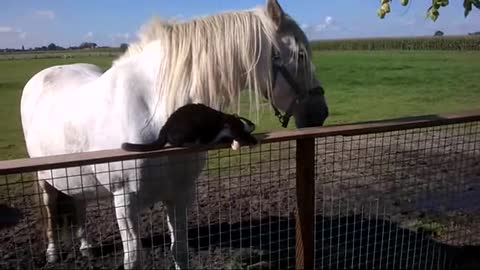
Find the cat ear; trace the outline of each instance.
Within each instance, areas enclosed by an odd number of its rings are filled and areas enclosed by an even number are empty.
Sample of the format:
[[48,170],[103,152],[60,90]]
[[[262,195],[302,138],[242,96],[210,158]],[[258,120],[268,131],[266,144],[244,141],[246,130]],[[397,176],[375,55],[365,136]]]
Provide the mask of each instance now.
[[252,133],[256,128],[255,124],[251,121],[248,119],[241,117],[240,116],[241,121],[245,121],[243,122],[244,128],[244,130],[249,133]]
[[241,117],[239,116],[238,118],[248,123],[252,123],[251,122],[250,120],[243,117]]
[[238,117],[242,120],[245,121],[248,125],[255,126],[255,124],[250,120],[243,117]]

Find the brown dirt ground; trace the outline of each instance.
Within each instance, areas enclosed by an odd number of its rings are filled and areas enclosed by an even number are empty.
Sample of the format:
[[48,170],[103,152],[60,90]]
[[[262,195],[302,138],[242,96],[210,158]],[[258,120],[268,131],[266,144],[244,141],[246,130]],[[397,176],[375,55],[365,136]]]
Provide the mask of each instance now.
[[[317,138],[315,188],[315,268],[396,269],[456,269],[455,265],[479,254],[480,234],[480,124],[464,124],[452,126],[346,137]],[[212,156],[212,161],[197,184],[198,197],[189,214],[190,261],[192,268],[209,269],[293,269],[295,264],[295,208],[297,196],[295,190],[295,142],[268,144],[238,153],[226,153],[221,162],[215,162],[224,151]],[[120,267],[122,260],[121,242],[110,202],[93,202],[88,206],[87,231],[93,245],[94,258],[81,258],[78,249],[64,246],[61,263],[53,265],[45,264],[46,243],[40,224],[40,214],[34,200],[30,183],[21,184],[16,176],[2,176],[0,203],[17,208],[22,214],[0,207],[3,217],[0,221],[0,269],[111,269]],[[143,245],[145,249],[144,265],[149,269],[169,269],[173,266],[169,246],[170,242],[163,205],[160,203],[144,211],[139,217]]]

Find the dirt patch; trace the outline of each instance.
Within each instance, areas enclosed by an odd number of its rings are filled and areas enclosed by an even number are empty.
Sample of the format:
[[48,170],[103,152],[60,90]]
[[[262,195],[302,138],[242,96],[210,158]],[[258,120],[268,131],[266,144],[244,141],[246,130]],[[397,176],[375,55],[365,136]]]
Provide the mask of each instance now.
[[[452,269],[480,244],[479,214],[480,206],[480,129],[476,123],[454,126],[348,137],[333,137],[317,139],[316,160],[316,184],[315,256],[316,268]],[[191,268],[207,269],[293,269],[295,264],[295,152],[294,143],[265,145],[256,150],[258,154],[246,153],[240,157],[221,157],[231,161],[230,170],[220,166],[207,168],[197,184],[197,201],[189,212],[189,239]],[[0,201],[18,209],[22,216],[18,224],[2,229],[0,237],[0,268],[33,269],[67,268],[90,269],[111,269],[121,266],[123,253],[111,202],[95,202],[88,205],[87,232],[93,244],[93,259],[80,258],[76,241],[72,248],[64,244],[61,263],[53,265],[45,264],[46,243],[39,220],[40,215],[29,185],[5,184]],[[144,211],[140,217],[142,244],[145,248],[144,265],[149,269],[170,269],[173,263],[169,248],[170,242],[163,205],[159,203]]]

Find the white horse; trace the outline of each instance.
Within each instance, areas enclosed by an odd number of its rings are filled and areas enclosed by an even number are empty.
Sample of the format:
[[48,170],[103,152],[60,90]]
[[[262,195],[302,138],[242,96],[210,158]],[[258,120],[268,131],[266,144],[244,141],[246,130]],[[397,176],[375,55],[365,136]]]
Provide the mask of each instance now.
[[[188,22],[163,22],[158,19],[153,20],[140,31],[138,41],[130,45],[127,51],[104,73],[96,66],[88,64],[59,65],[42,70],[26,82],[21,101],[21,119],[29,156],[34,157],[119,148],[122,142],[148,143],[154,140],[169,115],[179,107],[188,103],[202,103],[219,110],[225,110],[227,106],[239,104],[240,91],[246,89],[250,92],[249,100],[258,111],[260,96],[267,97],[284,127],[288,124],[288,119],[293,115],[297,127],[322,126],[329,113],[320,82],[315,78],[309,42],[298,24],[286,14],[276,0],[268,0],[265,7],[224,13],[195,19]],[[47,216],[47,261],[54,262],[58,259],[58,236],[55,227],[66,207],[60,201],[69,201],[76,214],[77,236],[80,240],[82,254],[88,254],[90,245],[85,235],[85,204],[90,200],[113,197],[117,222],[122,237],[125,269],[140,268],[141,250],[136,216],[143,207],[162,201],[167,207],[167,219],[172,241],[171,248],[176,268],[188,268],[188,255],[186,211],[194,199],[194,186],[204,164],[206,152],[193,155],[165,157],[44,171],[37,172]]]

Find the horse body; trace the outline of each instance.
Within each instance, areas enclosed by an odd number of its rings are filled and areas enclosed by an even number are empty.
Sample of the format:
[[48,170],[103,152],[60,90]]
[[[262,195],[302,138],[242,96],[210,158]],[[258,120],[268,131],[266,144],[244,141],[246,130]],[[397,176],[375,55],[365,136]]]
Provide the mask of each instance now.
[[[149,115],[149,106],[140,105],[130,96],[141,93],[140,87],[129,93],[130,87],[122,85],[124,80],[129,81],[135,76],[131,74],[121,74],[115,69],[109,70],[103,75],[96,66],[78,64],[51,67],[37,74],[27,83],[22,96],[22,120],[29,156],[34,157],[117,148],[124,140],[142,140],[138,138],[131,138],[135,134],[142,134],[140,125],[146,121],[140,117]],[[52,185],[69,195],[73,195],[95,189],[95,184],[89,188],[85,182],[86,190],[76,189],[72,186],[79,181],[57,181],[53,183],[49,180]],[[97,168],[88,165],[81,173],[86,175],[94,174]],[[100,176],[100,186],[109,187],[109,181],[102,181]],[[148,82],[146,76],[133,81]],[[59,169],[54,177],[66,172]],[[113,171],[113,180],[119,172]],[[44,179],[53,179],[51,174]]]
[[[124,141],[150,141],[157,136],[159,127],[166,118],[161,115],[155,118],[145,127],[153,110],[152,103],[145,102],[150,98],[148,91],[153,82],[149,75],[155,74],[150,70],[144,70],[146,65],[136,65],[132,62],[122,64],[102,73],[95,65],[75,64],[50,67],[35,75],[25,87],[22,98],[22,116],[29,157],[35,157],[118,148]],[[130,209],[132,217],[143,207],[159,201],[173,201],[176,207],[183,208],[194,199],[193,185],[201,170],[205,156],[201,154],[191,154],[175,157],[167,157],[144,159],[133,161],[116,162],[38,172],[38,179],[46,182],[57,190],[74,198],[78,208],[83,207],[89,200],[114,198],[117,216],[125,216],[125,204],[134,205],[136,209]],[[54,240],[49,245],[49,260],[56,260],[56,244]],[[78,233],[84,249],[89,248],[88,242],[83,233]],[[119,219],[119,227],[128,227],[127,223]],[[186,166],[179,166],[186,159],[193,160]],[[138,236],[134,235],[131,241],[138,241]],[[143,67],[132,71],[129,67],[139,67]],[[83,216],[78,218],[80,222],[84,220]],[[132,251],[128,254],[135,255]]]
[[[148,128],[143,128],[152,110],[141,97],[148,97],[147,91],[153,80],[147,76],[154,73],[141,70],[134,72],[120,65],[103,74],[97,66],[83,64],[74,64],[51,67],[40,72],[28,82],[23,92],[21,108],[22,122],[29,156],[34,157],[117,148],[123,141],[144,141],[154,137],[158,133],[154,126],[160,126],[162,117],[156,118]],[[176,198],[174,194],[185,194],[189,199],[191,194],[183,192],[192,184],[178,185],[178,178],[171,175],[182,175],[172,166],[160,170],[159,162],[165,164],[165,160],[144,160],[119,162],[37,172],[38,178],[45,181],[57,190],[74,198],[81,208],[89,200],[101,198],[111,198],[116,192],[123,195],[134,194],[140,198],[138,207],[142,207],[141,203],[148,205],[159,200],[172,200]],[[56,259],[56,239],[49,243],[48,257],[51,261]],[[183,179],[193,181],[199,170],[189,172]],[[148,175],[145,181],[137,181],[136,175]],[[85,249],[89,247],[87,239],[81,239]],[[117,205],[123,205],[126,199],[120,199]],[[147,181],[149,179],[164,179],[164,181]],[[150,166],[156,162],[158,166]],[[143,163],[151,164],[146,167]],[[82,221],[84,217],[77,218]],[[85,237],[79,233],[79,237]],[[52,238],[58,238],[56,234]]]
[[[266,10],[261,9],[206,18],[196,24],[172,25],[154,22],[144,31],[140,42],[134,45],[104,73],[96,66],[88,64],[74,64],[50,67],[34,75],[25,86],[21,102],[22,123],[29,156],[34,157],[119,148],[123,142],[150,143],[156,139],[160,129],[173,111],[184,104],[196,102],[221,110],[238,99],[240,89],[249,88],[255,95],[262,94],[283,111],[291,111],[298,125],[321,125],[328,115],[323,95],[300,100],[296,92],[318,87],[320,82],[313,78],[309,58],[298,59],[298,51],[303,48],[304,54],[311,54],[305,37],[298,26],[285,15],[275,0],[268,0]],[[38,179],[43,191],[43,200],[46,207],[48,220],[48,234],[47,261],[57,261],[58,236],[55,227],[59,213],[57,200],[66,196],[72,198],[78,227],[76,233],[81,242],[80,250],[87,255],[90,245],[85,236],[85,206],[88,201],[100,198],[113,198],[118,226],[122,237],[125,269],[139,268],[140,247],[136,216],[142,208],[162,200],[167,205],[167,219],[172,241],[171,247],[177,268],[188,268],[188,256],[186,210],[195,198],[194,185],[205,163],[206,153],[197,153],[84,166],[38,172]],[[298,88],[293,91],[281,74],[276,77],[275,89],[271,89],[271,52],[275,49],[286,60],[285,69],[296,74]],[[234,30],[239,32],[226,39],[226,49],[218,38],[219,33],[228,35]],[[205,44],[196,44],[195,34],[205,38]],[[319,107],[323,110],[321,114],[315,115]],[[219,29],[219,25],[233,29]],[[213,31],[204,33],[205,29]]]

